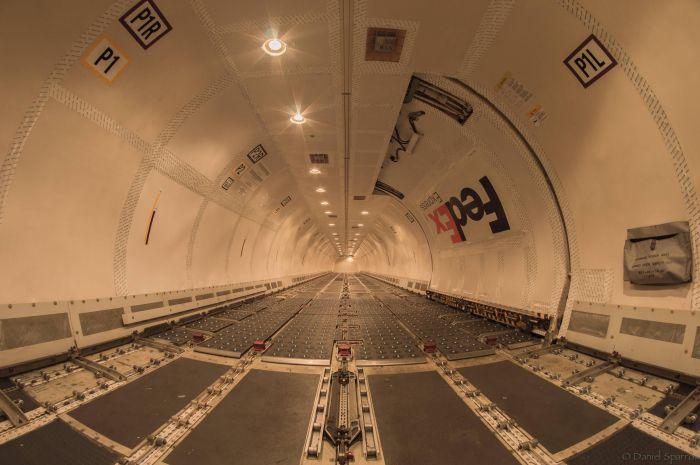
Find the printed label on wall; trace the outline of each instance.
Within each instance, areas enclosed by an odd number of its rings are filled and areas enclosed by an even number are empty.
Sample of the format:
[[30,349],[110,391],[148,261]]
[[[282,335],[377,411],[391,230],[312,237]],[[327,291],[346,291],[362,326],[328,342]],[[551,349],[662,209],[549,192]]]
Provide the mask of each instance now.
[[500,199],[488,177],[484,176],[478,180],[484,196],[470,186],[462,187],[461,191],[450,197],[446,202],[427,214],[434,227],[434,232],[438,235],[448,233],[452,243],[460,243],[467,240],[466,228],[470,222],[479,222],[486,217],[491,233],[495,234],[510,230],[510,225]]
[[590,35],[587,39],[572,52],[563,62],[574,75],[583,87],[587,88],[611,70],[617,63],[615,59],[599,40],[594,35]]
[[101,79],[110,85],[119,76],[129,63],[129,59],[120,48],[116,46],[112,40],[105,35],[101,35],[86,51],[81,60],[84,66]]
[[544,110],[541,104],[534,102],[534,93],[522,82],[518,80],[508,71],[506,71],[496,86],[496,92],[500,94],[514,109],[525,112],[525,117],[535,126],[539,126],[547,119],[548,115]]
[[223,189],[230,190],[231,186],[236,185],[234,191],[241,195],[245,195],[254,190],[271,174],[268,168],[262,162],[258,162],[253,169],[250,162],[244,161],[235,166],[222,186]]
[[267,154],[266,149],[265,151],[264,147],[260,144],[255,147],[247,154],[247,158],[254,164],[264,158]]
[[143,0],[139,2],[120,18],[121,23],[144,50],[150,47],[172,30],[172,27],[153,0]]

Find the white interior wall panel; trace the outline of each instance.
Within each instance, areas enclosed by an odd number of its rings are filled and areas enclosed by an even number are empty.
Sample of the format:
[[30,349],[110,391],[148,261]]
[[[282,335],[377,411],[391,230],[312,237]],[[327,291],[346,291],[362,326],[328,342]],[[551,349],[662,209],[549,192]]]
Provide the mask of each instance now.
[[[700,245],[700,207],[697,199],[700,141],[697,125],[700,58],[689,45],[700,42],[700,6],[691,0],[665,2],[584,0],[411,2],[392,0],[354,2],[350,79],[351,84],[348,183],[345,176],[342,99],[343,63],[339,1],[279,1],[155,0],[173,28],[145,50],[118,20],[136,0],[81,2],[79,8],[46,1],[4,2],[0,8],[0,50],[7,65],[2,69],[0,135],[0,299],[3,319],[64,312],[77,327],[88,310],[65,302],[92,302],[99,311],[112,310],[103,300],[158,294],[179,295],[196,289],[281,279],[290,286],[294,279],[335,269],[364,271],[404,286],[417,281],[435,291],[510,309],[563,317],[559,334],[575,342],[688,373],[700,373],[700,358],[691,357],[700,316],[700,290],[697,259],[694,282],[675,286],[637,286],[622,281],[622,261],[626,229],[673,221],[689,221],[695,252]],[[405,89],[414,74],[472,105],[473,113],[464,126],[417,99],[404,105]],[[593,33],[618,64],[588,87],[583,87],[563,61]],[[451,226],[447,202],[471,187],[485,203],[492,199],[481,179],[487,177],[500,202],[509,227],[493,232],[494,211],[474,214],[461,229]],[[398,62],[365,61],[367,27],[392,27],[407,31]],[[108,40],[127,64],[110,84],[94,74],[84,58],[100,40]],[[402,135],[409,134],[408,112],[425,111],[415,124],[422,135],[413,152],[394,163],[386,158],[396,147],[389,142],[395,122]],[[646,326],[629,318],[684,326],[682,341],[668,342],[643,336]],[[264,55],[259,44],[273,32],[288,42],[288,53],[277,58]],[[402,198],[371,194],[377,178],[404,194]],[[96,343],[123,331],[88,334],[80,328],[79,345]],[[51,343],[26,352],[32,358],[51,354]],[[267,154],[255,163],[248,154],[260,143]],[[305,114],[306,124],[294,125],[288,119],[296,110]],[[327,154],[329,164],[311,164],[309,154]],[[594,325],[608,321],[603,336]],[[584,314],[595,306],[599,317]]]

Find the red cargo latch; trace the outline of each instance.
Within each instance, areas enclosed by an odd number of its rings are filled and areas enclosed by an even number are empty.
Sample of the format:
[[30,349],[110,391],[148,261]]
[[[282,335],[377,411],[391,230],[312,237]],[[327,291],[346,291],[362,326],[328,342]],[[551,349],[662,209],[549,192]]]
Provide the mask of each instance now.
[[253,345],[253,349],[256,351],[260,352],[265,350],[266,348],[266,342],[262,340],[256,340]]
[[424,352],[429,353],[435,353],[436,351],[436,346],[435,342],[431,341],[428,341],[424,342],[423,347]]
[[338,355],[342,357],[342,356],[346,356],[347,357],[351,356],[351,345],[347,343],[339,343],[338,346]]

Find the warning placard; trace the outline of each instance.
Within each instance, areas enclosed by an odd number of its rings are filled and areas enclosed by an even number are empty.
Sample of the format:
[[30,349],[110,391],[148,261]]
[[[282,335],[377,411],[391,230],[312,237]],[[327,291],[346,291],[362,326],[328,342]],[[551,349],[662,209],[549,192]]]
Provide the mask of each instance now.
[[572,52],[563,62],[574,75],[584,88],[587,88],[611,70],[617,63],[615,59],[600,41],[594,35],[590,35],[587,39]]
[[101,79],[109,84],[113,82],[127,66],[129,62],[128,58],[120,48],[116,46],[112,40],[103,34],[87,49],[81,60],[84,66]]

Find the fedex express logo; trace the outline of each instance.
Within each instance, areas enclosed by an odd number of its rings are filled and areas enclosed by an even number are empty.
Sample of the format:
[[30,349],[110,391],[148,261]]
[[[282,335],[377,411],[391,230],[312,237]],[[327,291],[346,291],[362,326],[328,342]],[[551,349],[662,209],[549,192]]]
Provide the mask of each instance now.
[[453,196],[446,202],[435,209],[427,215],[435,224],[437,234],[451,231],[450,239],[454,243],[464,242],[466,238],[463,229],[467,224],[469,219],[479,221],[486,215],[495,215],[488,223],[493,234],[509,230],[510,228],[507,218],[500,200],[488,178],[484,176],[479,181],[486,194],[486,203],[475,190],[469,187],[463,187],[458,198]]

